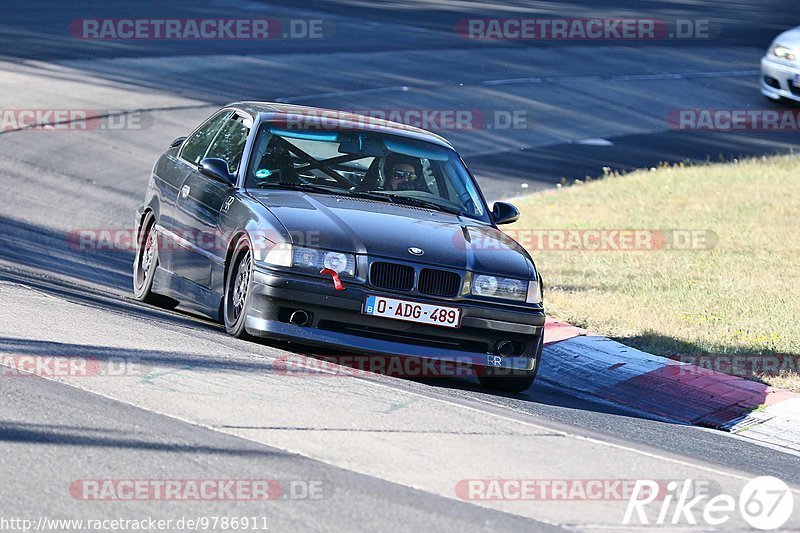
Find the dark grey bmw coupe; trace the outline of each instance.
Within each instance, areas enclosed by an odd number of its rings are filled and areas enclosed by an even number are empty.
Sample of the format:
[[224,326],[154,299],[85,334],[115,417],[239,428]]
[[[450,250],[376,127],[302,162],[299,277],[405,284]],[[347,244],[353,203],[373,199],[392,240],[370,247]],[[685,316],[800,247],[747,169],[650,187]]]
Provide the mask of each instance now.
[[542,298],[542,281],[529,254],[496,227],[519,219],[516,207],[498,201],[490,211],[478,185],[453,147],[440,136],[417,128],[343,112],[272,103],[240,102],[222,108],[186,137],[177,138],[155,164],[143,204],[136,212],[138,243],[133,272],[135,296],[141,301],[185,308],[223,322],[230,335],[268,337],[362,354],[469,363],[485,386],[522,392],[532,384],[540,363],[545,319]]

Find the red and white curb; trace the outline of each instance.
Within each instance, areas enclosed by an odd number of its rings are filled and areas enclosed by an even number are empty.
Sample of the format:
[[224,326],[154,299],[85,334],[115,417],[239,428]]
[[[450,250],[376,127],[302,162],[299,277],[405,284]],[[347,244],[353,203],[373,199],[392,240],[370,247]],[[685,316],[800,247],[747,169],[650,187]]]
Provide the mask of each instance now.
[[702,426],[728,431],[762,443],[800,452],[800,395],[760,383],[647,353],[565,323],[548,319],[545,329],[545,351],[537,379],[582,396],[618,405],[659,420]]

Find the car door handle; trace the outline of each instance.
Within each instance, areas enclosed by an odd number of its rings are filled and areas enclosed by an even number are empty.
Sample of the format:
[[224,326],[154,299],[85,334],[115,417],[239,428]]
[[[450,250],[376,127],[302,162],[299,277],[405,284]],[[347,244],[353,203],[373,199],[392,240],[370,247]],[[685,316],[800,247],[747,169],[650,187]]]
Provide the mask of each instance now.
[[180,194],[181,194],[181,198],[187,198],[190,192],[190,188],[188,185],[184,185],[181,189]]

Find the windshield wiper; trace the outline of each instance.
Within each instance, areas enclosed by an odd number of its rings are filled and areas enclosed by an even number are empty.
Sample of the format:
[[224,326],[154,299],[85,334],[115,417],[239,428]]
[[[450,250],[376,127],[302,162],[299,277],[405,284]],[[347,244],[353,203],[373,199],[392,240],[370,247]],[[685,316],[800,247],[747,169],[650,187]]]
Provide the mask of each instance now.
[[403,203],[420,207],[424,207],[436,210],[442,211],[460,216],[464,214],[463,211],[457,209],[444,206],[438,203],[418,198],[394,194],[389,194],[388,196],[394,199],[398,203]]
[[384,202],[393,203],[395,202],[394,198],[390,195],[373,192],[365,191],[354,191],[352,190],[347,193],[351,196],[368,199],[371,199]]

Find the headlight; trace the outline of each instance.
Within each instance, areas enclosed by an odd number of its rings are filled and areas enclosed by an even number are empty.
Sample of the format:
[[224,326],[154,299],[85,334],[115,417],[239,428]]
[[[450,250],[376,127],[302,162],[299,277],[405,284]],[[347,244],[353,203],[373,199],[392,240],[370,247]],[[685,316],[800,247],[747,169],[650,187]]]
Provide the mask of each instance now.
[[[332,252],[328,252],[323,257],[323,263],[324,267],[332,270],[338,273],[348,273],[348,267],[350,263],[346,254]],[[349,275],[352,275],[351,271]]]
[[529,282],[510,278],[499,277],[487,275],[475,275],[472,282],[471,292],[473,295],[480,296],[503,299],[521,301],[526,301]]
[[793,61],[796,56],[793,49],[779,44],[774,44],[771,49],[771,54],[777,57],[791,61]]
[[355,255],[318,249],[299,247],[286,243],[280,243],[271,249],[264,258],[265,263],[275,266],[291,267],[296,270],[308,273],[317,274],[324,268],[328,268],[336,272],[343,277],[355,277]]
[[334,271],[342,277],[353,277],[355,274],[355,255],[317,249],[294,247],[293,258],[293,268],[311,273],[318,274],[323,268],[328,268]]

